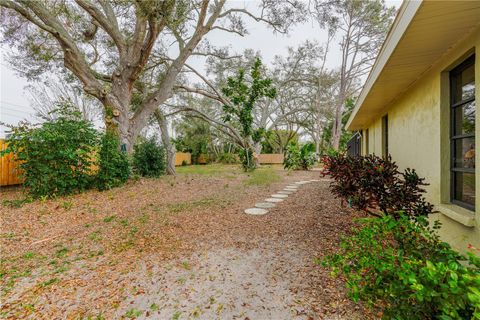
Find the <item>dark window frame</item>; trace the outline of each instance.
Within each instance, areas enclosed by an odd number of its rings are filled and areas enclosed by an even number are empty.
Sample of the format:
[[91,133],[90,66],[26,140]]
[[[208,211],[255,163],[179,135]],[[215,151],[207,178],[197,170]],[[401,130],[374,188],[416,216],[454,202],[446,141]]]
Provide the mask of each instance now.
[[471,204],[457,199],[455,199],[456,189],[455,173],[473,173],[475,178],[475,168],[470,168],[456,167],[455,150],[455,142],[467,138],[475,138],[475,131],[470,134],[465,134],[455,135],[455,112],[457,108],[461,108],[469,103],[475,101],[475,96],[459,101],[455,102],[456,92],[455,93],[456,86],[456,82],[464,70],[475,64],[475,55],[472,55],[452,70],[451,69],[449,76],[450,84],[450,178],[450,199],[451,203],[458,205],[472,211],[475,211],[475,204]]

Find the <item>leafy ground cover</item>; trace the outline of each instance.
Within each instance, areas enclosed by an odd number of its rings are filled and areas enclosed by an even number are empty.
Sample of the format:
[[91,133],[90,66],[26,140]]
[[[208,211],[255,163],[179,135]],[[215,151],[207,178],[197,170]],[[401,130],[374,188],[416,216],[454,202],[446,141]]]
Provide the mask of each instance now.
[[319,177],[318,171],[285,173],[280,167],[264,167],[251,173],[244,173],[239,166],[208,165],[180,167],[178,176],[132,181],[120,188],[102,192],[92,190],[73,196],[15,204],[23,198],[19,189],[11,188],[2,191],[0,244],[2,248],[0,278],[2,296],[0,314],[4,318],[51,319],[55,318],[78,319],[146,318],[157,319],[221,319],[226,318],[255,319],[350,319],[375,317],[360,306],[347,299],[340,279],[332,279],[326,270],[317,266],[314,259],[336,250],[341,235],[350,230],[353,217],[358,216],[334,201],[325,181],[304,185],[297,193],[263,216],[247,216],[242,211],[291,182]]

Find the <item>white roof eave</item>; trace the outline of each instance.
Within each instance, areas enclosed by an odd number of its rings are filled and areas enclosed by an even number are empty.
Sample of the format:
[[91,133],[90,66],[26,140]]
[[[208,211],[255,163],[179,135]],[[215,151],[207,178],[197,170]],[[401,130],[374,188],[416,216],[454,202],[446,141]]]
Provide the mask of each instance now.
[[402,5],[382,47],[373,66],[357,100],[353,111],[345,127],[347,130],[351,130],[352,123],[366,98],[391,56],[397,46],[421,5],[424,0],[417,0],[413,1],[405,0]]

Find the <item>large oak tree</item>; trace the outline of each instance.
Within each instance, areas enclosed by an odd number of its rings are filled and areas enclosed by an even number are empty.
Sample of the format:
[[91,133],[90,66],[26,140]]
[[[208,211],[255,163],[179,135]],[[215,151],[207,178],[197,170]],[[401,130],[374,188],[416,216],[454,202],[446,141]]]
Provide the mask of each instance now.
[[47,72],[57,72],[63,79],[81,82],[84,92],[99,100],[103,106],[107,128],[118,133],[127,151],[131,151],[136,138],[157,109],[171,96],[174,85],[188,58],[194,55],[223,55],[226,51],[211,47],[204,37],[213,30],[241,35],[247,34],[246,19],[266,23],[276,31],[285,33],[289,26],[303,18],[301,13],[303,5],[298,1],[282,1],[264,0],[258,2],[259,8],[249,8],[244,2],[220,0],[138,0],[56,0],[42,1],[20,0],[0,0],[3,40],[12,50],[9,61],[31,79],[37,79]]

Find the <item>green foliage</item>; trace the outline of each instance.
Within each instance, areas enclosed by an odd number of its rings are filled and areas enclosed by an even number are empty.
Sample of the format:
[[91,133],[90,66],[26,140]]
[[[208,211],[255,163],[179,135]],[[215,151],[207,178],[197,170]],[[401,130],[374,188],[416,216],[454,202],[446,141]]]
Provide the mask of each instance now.
[[244,69],[240,69],[236,77],[228,77],[226,86],[222,89],[222,93],[228,98],[231,103],[223,105],[224,117],[225,122],[230,122],[234,121],[240,125],[243,142],[243,149],[240,153],[241,162],[245,171],[255,170],[256,164],[253,158],[253,152],[252,143],[261,141],[265,132],[264,128],[253,129],[253,110],[257,102],[263,98],[274,98],[276,95],[276,90],[272,84],[272,79],[268,78],[262,78],[261,73],[262,61],[257,57],[250,72],[250,77],[249,82],[246,78]]
[[283,161],[284,168],[290,170],[294,170],[299,168],[300,158],[300,150],[297,144],[291,144],[287,146],[286,151],[284,157],[284,163]]
[[142,315],[143,311],[138,310],[134,308],[132,308],[126,311],[128,312],[125,313],[125,317],[132,319],[140,317]]
[[23,205],[27,203],[31,203],[33,200],[33,198],[29,197],[22,199],[14,199],[12,200],[6,199],[2,201],[2,205],[8,207],[15,208],[19,208],[23,206]]
[[395,217],[399,211],[412,216],[426,216],[433,212],[433,205],[427,202],[423,195],[425,191],[423,187],[427,185],[424,178],[419,177],[415,170],[408,168],[400,172],[396,163],[392,161],[390,157],[382,158],[373,155],[361,156],[348,156],[339,154],[335,156],[322,156],[323,167],[322,175],[328,175],[335,180],[329,185],[333,194],[347,200],[351,207],[373,213],[379,210],[384,213]]
[[175,128],[177,132],[177,138],[173,140],[176,150],[183,152],[188,152],[192,154],[192,162],[196,164],[200,155],[210,153],[209,147],[212,143],[212,128],[209,123],[200,119],[192,118],[188,118],[188,121],[183,121],[177,125]]
[[315,163],[317,158],[315,151],[315,146],[311,143],[304,144],[301,148],[298,144],[292,143],[287,146],[284,158],[284,168],[290,170],[299,170],[297,169],[307,170],[311,169]]
[[105,190],[122,185],[127,181],[130,175],[131,171],[127,155],[125,152],[119,150],[119,140],[117,136],[112,133],[107,132],[102,138],[101,146],[98,158],[98,162],[99,170],[97,176],[97,188],[101,190]]
[[262,153],[283,153],[285,147],[292,143],[298,143],[298,135],[296,132],[288,130],[282,130],[269,130],[265,132],[264,138],[262,142]]
[[54,111],[57,116],[56,118],[38,125],[32,125],[28,123],[21,123],[16,127],[11,127],[12,131],[8,139],[8,148],[1,154],[13,152],[16,160],[20,162],[20,167],[24,181],[24,186],[32,197],[37,198],[44,196],[55,196],[69,194],[87,189],[92,185],[91,165],[92,165],[91,153],[98,140],[98,135],[92,124],[82,119],[81,114],[71,105],[67,103],[60,104]]
[[261,79],[261,69],[262,63],[259,57],[257,58],[251,70],[251,84],[249,85],[245,78],[245,69],[240,69],[236,77],[228,77],[226,87],[222,88],[223,94],[230,99],[232,105],[224,105],[223,109],[225,113],[225,121],[231,121],[233,116],[235,116],[241,125],[243,137],[250,137],[254,134],[253,123],[253,109],[257,101],[263,97],[275,98],[276,94],[276,90],[272,85],[272,79],[269,78]]
[[143,176],[152,177],[158,177],[165,174],[166,166],[166,160],[165,149],[156,142],[154,138],[152,138],[137,144],[134,147],[133,160],[133,164],[138,173]]
[[238,158],[236,154],[227,152],[224,152],[219,155],[216,160],[221,163],[226,164],[233,164],[238,163]]
[[254,157],[254,150],[250,147],[243,147],[245,148],[239,150],[239,154],[243,169],[247,172],[248,171],[252,171],[257,168],[256,167],[256,163]]
[[345,276],[350,296],[354,301],[362,300],[371,305],[381,301],[380,305],[384,306],[384,319],[480,319],[480,259],[471,253],[466,257],[451,249],[449,245],[440,241],[435,231],[439,226],[438,221],[432,228],[425,217],[412,218],[400,212],[397,219],[389,215],[379,218],[363,219],[360,227],[354,231],[353,235],[342,239],[340,252],[327,257],[323,262],[325,266],[332,267],[335,274],[341,273]]

